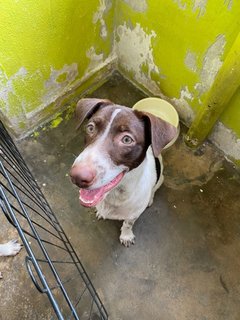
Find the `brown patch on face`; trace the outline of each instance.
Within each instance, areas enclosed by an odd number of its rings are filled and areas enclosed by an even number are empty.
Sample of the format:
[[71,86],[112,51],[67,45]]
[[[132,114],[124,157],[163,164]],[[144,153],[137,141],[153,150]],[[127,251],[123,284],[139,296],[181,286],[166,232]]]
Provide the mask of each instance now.
[[[99,109],[89,120],[86,126],[86,137],[85,135],[86,146],[93,144],[103,135],[111,119],[113,112],[117,109],[121,110],[114,118],[107,136],[103,143],[101,145],[102,152],[107,153],[115,165],[123,165],[131,170],[137,167],[144,160],[150,141],[145,129],[144,122],[136,116],[134,112],[129,108],[117,105],[110,105]],[[125,144],[121,141],[126,136],[133,138],[133,143],[129,144]],[[92,125],[94,126],[93,132],[89,133],[87,128]]]
[[150,134],[150,139],[153,151],[155,157],[158,157],[165,146],[176,137],[177,133],[177,128],[162,119],[155,116],[154,115],[147,112],[143,112],[135,111],[136,115],[145,122],[146,130],[146,135],[148,131],[149,136]]
[[177,129],[165,121],[160,119],[149,113],[136,111],[126,107],[113,104],[110,100],[92,99],[83,99],[79,101],[77,108],[80,124],[87,118],[89,119],[86,126],[85,147],[92,145],[97,147],[99,152],[110,158],[112,163],[118,166],[122,165],[126,167],[130,170],[139,166],[144,159],[148,148],[151,143],[154,155],[157,158],[161,151],[176,135]]
[[[99,110],[90,118],[85,127],[85,147],[86,147],[91,144],[92,144],[99,139],[105,130],[111,118],[112,113],[115,109],[114,106],[108,106],[104,108],[102,108]],[[91,135],[88,131],[88,126],[90,125],[93,124],[94,126],[94,131]]]
[[[105,144],[107,148],[107,151],[115,165],[123,165],[127,167],[131,170],[139,166],[144,159],[150,142],[146,135],[145,130],[144,122],[139,119],[130,108],[122,107],[120,113],[118,113],[113,122],[108,136]],[[128,145],[128,144],[121,143],[125,136],[129,136],[133,138],[134,143]]]
[[86,118],[90,118],[100,107],[103,107],[108,105],[112,105],[112,102],[108,100],[104,99],[92,98],[85,98],[79,100],[76,107],[76,116],[78,120],[78,124],[77,127],[78,129]]

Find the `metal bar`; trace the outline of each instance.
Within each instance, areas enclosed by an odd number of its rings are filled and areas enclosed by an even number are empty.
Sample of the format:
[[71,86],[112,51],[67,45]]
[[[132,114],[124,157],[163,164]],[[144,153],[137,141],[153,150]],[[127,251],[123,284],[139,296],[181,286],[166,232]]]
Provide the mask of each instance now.
[[[74,308],[66,292],[64,287],[62,286],[61,281],[57,272],[49,257],[49,256],[42,242],[43,242],[36,231],[34,226],[27,213],[18,195],[14,189],[14,188],[11,181],[7,175],[5,170],[1,162],[0,161],[0,166],[2,170],[6,176],[8,182],[11,187],[16,198],[22,210],[26,216],[27,219],[31,229],[36,238],[37,241],[45,257],[49,262],[49,265],[56,279],[58,284],[59,284],[65,298],[70,307],[71,308],[76,319],[78,319],[78,317]],[[51,293],[50,298],[51,296],[54,305],[56,302]],[[14,215],[13,217],[13,221],[18,223],[18,221]],[[36,260],[34,259],[33,263],[35,267],[35,264]],[[58,311],[60,310],[56,304]],[[20,225],[18,224],[17,224],[15,225]]]
[[[2,175],[7,181],[10,189],[3,184],[0,188],[0,205],[7,217],[14,225],[17,229],[29,256],[27,264],[28,271],[34,283],[40,292],[47,294],[56,314],[59,319],[64,319],[59,306],[51,290],[60,289],[68,306],[71,311],[71,316],[78,320],[79,318],[75,309],[80,302],[82,295],[86,292],[91,297],[90,318],[93,308],[93,304],[95,304],[102,320],[108,320],[107,313],[74,249],[68,239],[65,233],[51,209],[41,190],[9,135],[0,121],[0,144],[4,144],[4,148],[0,148],[0,154],[2,157],[1,150],[5,152],[3,159],[6,162],[6,168],[0,160],[0,170],[2,167]],[[78,298],[75,307],[69,297],[67,292],[64,287],[64,282],[53,265],[61,265],[65,264],[70,266],[74,266],[79,275],[79,279],[84,283],[84,290]],[[68,258],[58,259],[51,259],[44,244],[48,244],[62,250],[62,254],[68,255]],[[57,283],[55,286],[49,286],[40,266],[39,265],[41,262],[48,265]],[[30,218],[27,209],[32,210],[32,213],[37,215],[56,231],[57,236],[47,229],[47,226],[42,226],[37,222]],[[26,235],[35,239],[38,246],[44,256],[43,259],[37,258],[32,250]],[[42,214],[37,210],[31,207],[27,202],[22,200],[18,194],[17,189],[23,195],[35,203],[42,212]],[[25,220],[30,228],[31,233],[23,229],[15,214],[15,212],[21,215]],[[61,245],[48,240],[41,237],[38,233],[43,231],[49,236],[54,235]],[[9,202],[4,190],[8,191],[10,195],[16,200],[21,210],[17,209],[14,205]],[[44,289],[42,289],[35,278],[30,266],[30,262],[32,263]],[[10,177],[14,179],[13,183]],[[18,184],[22,185],[19,188]],[[7,167],[9,165],[10,171]]]
[[[11,206],[9,204],[5,194],[1,186],[0,187],[0,192],[2,197],[14,223],[15,224],[18,231],[20,237],[25,247],[28,254],[32,259],[33,264],[36,270],[44,288],[46,289],[46,293],[48,296],[57,315],[59,320],[64,320],[64,319],[60,311],[60,309],[50,289],[38,263],[37,262],[33,252],[25,236],[17,219],[15,215],[13,214]],[[0,161],[0,166],[2,166],[2,164]]]

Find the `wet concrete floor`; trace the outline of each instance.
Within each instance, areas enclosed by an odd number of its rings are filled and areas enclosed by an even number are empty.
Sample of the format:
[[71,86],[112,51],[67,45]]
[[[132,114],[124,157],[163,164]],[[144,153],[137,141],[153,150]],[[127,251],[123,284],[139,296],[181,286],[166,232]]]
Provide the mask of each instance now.
[[[184,126],[180,136],[175,145],[164,154],[165,174],[165,183],[157,192],[152,207],[146,210],[135,224],[136,244],[128,248],[122,247],[118,240],[121,223],[117,221],[97,221],[92,210],[83,208],[79,205],[77,189],[71,184],[68,174],[71,164],[82,148],[82,135],[75,130],[75,120],[67,113],[60,124],[54,129],[49,125],[39,131],[39,136],[35,135],[18,143],[20,149],[42,189],[88,272],[112,320],[240,320],[240,176],[236,169],[224,159],[223,155],[210,143],[206,143],[197,151],[189,150],[183,142]],[[20,254],[13,258],[0,258],[0,269],[5,277],[0,282],[1,290],[0,319],[50,319],[51,309],[46,298],[41,297],[31,283],[25,269],[24,262],[25,253],[23,249]],[[90,96],[112,99],[114,102],[130,106],[144,96],[121,77],[116,77],[104,85]],[[0,240],[8,240],[17,235],[2,217]]]

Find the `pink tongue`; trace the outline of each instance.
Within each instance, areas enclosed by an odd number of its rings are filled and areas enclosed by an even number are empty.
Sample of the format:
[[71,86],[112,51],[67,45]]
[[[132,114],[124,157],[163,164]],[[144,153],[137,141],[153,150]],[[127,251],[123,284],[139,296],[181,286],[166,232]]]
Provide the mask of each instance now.
[[111,190],[112,189],[120,182],[124,175],[124,172],[121,172],[120,174],[115,177],[112,181],[102,187],[95,189],[92,190],[82,189],[79,190],[79,198],[82,205],[88,207],[92,207],[97,205],[102,199],[105,193]]

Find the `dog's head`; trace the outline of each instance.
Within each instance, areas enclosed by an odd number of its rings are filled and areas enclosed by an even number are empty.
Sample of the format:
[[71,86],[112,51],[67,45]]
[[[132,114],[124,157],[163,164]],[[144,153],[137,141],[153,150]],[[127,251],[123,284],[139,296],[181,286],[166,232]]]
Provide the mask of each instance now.
[[125,174],[129,171],[139,166],[145,158],[146,152],[151,143],[153,152],[156,157],[160,154],[161,150],[176,136],[176,128],[170,124],[148,113],[138,112],[124,106],[117,105],[108,100],[94,99],[81,99],[77,105],[76,112],[78,120],[78,128],[87,119],[85,130],[85,145],[84,149],[75,160],[71,169],[70,175],[73,183],[80,187],[80,201],[82,205],[89,207],[96,206],[110,190],[117,186]]

